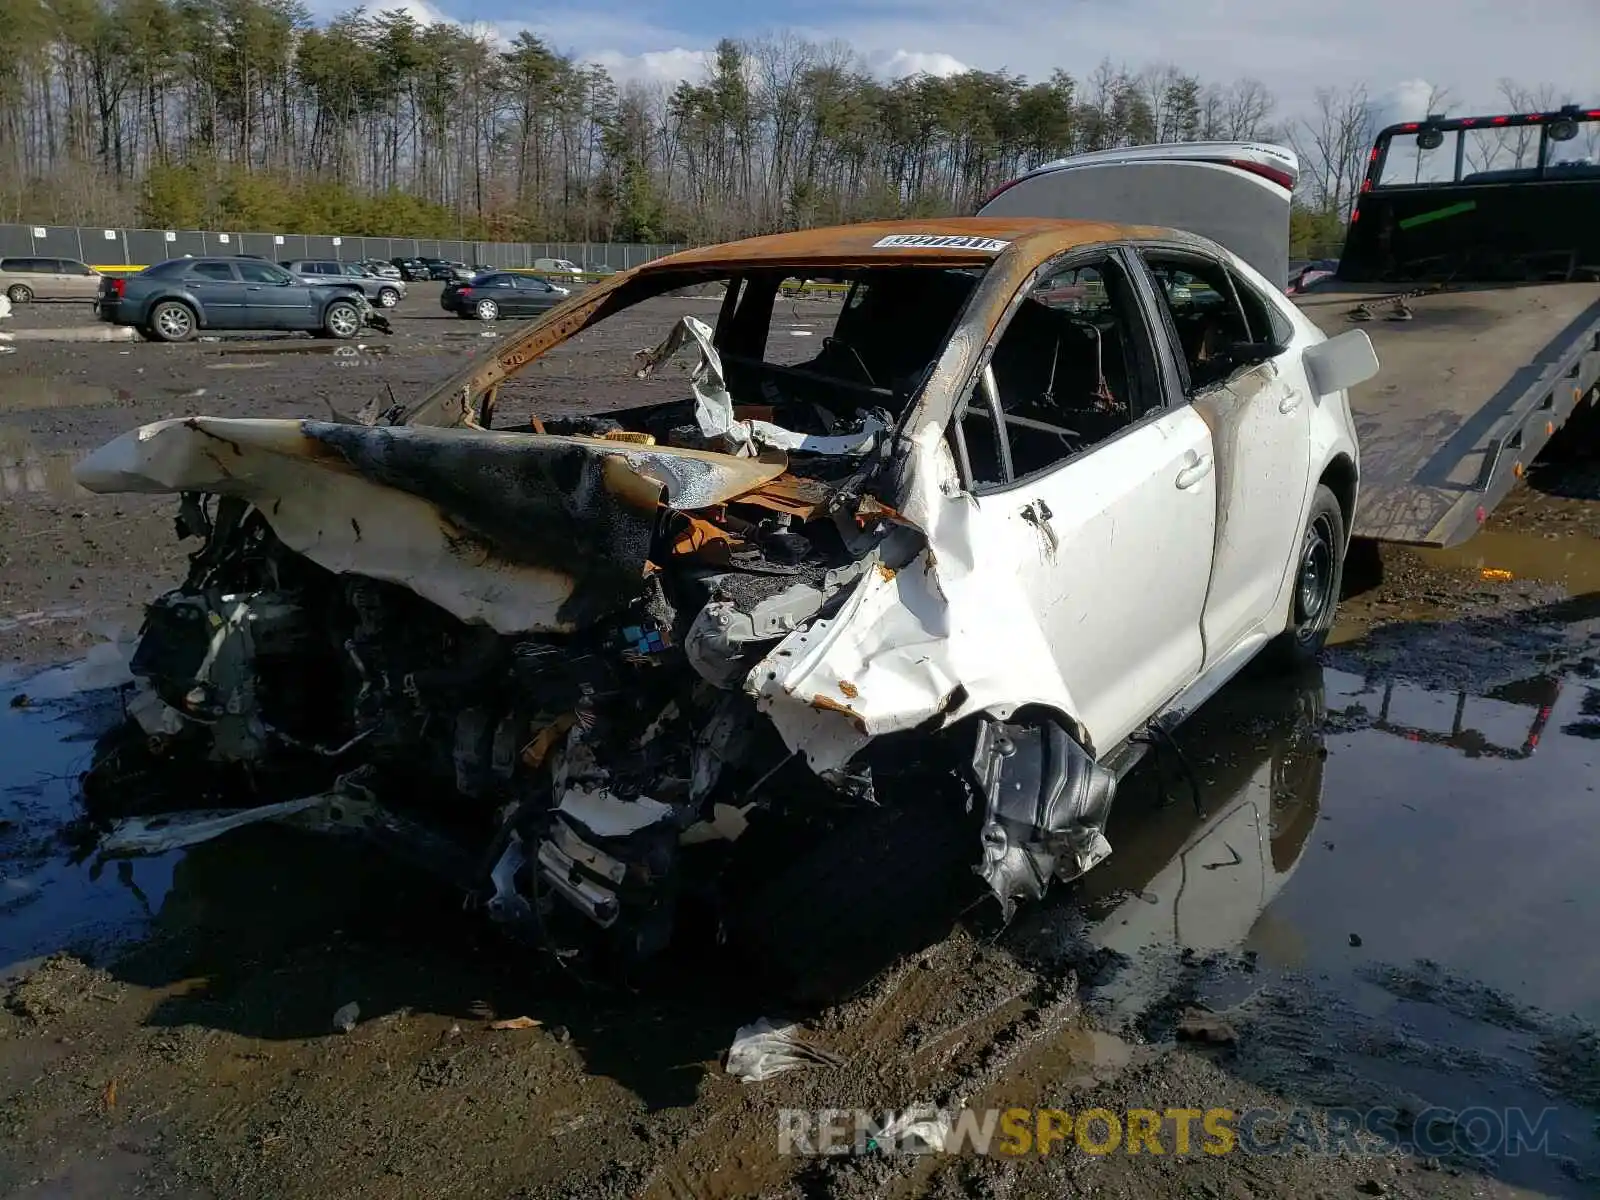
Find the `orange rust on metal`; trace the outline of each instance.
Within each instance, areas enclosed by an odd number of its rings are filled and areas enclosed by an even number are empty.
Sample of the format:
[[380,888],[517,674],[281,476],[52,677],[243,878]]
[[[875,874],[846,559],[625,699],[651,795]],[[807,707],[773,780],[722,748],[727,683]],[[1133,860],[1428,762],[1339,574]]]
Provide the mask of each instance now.
[[564,714],[548,725],[538,730],[531,741],[520,751],[523,763],[532,769],[541,766],[558,739],[567,733],[576,722],[575,714]]
[[726,531],[711,522],[686,514],[682,514],[687,527],[673,543],[672,553],[679,556],[703,554],[725,562],[731,549],[731,539]]
[[659,506],[665,490],[662,482],[641,473],[633,467],[625,456],[618,454],[608,454],[602,466],[602,482],[606,490],[632,507],[643,509],[653,509]]
[[840,681],[839,686],[840,692],[849,699],[856,699],[859,695],[859,690],[854,684],[849,681]]
[[864,719],[850,707],[824,695],[818,694],[811,699],[810,706],[817,710],[835,712],[845,716],[849,718],[854,728],[862,734],[866,734],[866,727]]
[[903,521],[901,513],[870,495],[863,495],[858,502],[855,515],[858,524],[864,526],[870,518],[879,517],[893,521]]
[[1168,231],[1148,227],[1086,221],[1034,218],[945,217],[932,219],[884,221],[802,230],[687,250],[649,263],[636,270],[642,274],[692,267],[698,268],[783,266],[846,266],[937,262],[952,265],[984,265],[997,259],[993,251],[911,245],[877,249],[876,242],[893,235],[922,235],[976,237],[1009,241],[1036,265],[1049,257],[1079,246],[1140,237],[1155,237]]
[[896,570],[879,561],[875,565],[876,570],[882,579],[886,582],[892,582],[895,578],[897,573]]
[[[696,275],[769,268],[821,269],[905,265],[997,268],[1004,282],[1019,286],[1044,261],[1075,248],[1133,239],[1162,238],[1172,231],[1154,227],[1053,219],[953,217],[921,220],[884,221],[797,231],[687,250],[608,277],[569,297],[544,317],[511,334],[502,345],[465,365],[415,406],[415,410],[451,412],[464,420],[474,398],[585,329],[619,288],[681,272]],[[877,247],[876,242],[893,235],[922,235],[990,238],[1011,243],[1004,252],[920,245]],[[986,331],[991,331],[1001,318],[1004,296],[991,312],[983,314]],[[666,279],[646,293],[658,295]]]
[[812,521],[824,510],[832,496],[831,488],[819,481],[786,473],[752,491],[734,498],[737,503],[753,505],[788,514],[804,522]]
[[530,426],[535,434],[545,435],[546,431],[543,421],[539,417],[535,416],[530,418]]

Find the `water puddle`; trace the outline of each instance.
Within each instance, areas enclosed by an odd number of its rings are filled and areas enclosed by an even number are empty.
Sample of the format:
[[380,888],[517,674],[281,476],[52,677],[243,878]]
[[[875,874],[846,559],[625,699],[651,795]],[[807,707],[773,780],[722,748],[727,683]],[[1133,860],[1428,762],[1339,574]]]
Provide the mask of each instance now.
[[62,500],[78,499],[90,494],[75,482],[71,471],[80,456],[72,453],[39,451],[22,431],[12,426],[0,425],[0,500],[39,496]]
[[1420,560],[1434,566],[1473,570],[1488,582],[1531,580],[1564,585],[1570,593],[1600,591],[1600,541],[1585,534],[1551,530],[1542,536],[1488,527],[1460,546],[1447,549],[1427,549],[1414,552]]
[[122,722],[121,702],[116,690],[83,690],[117,677],[102,654],[96,661],[0,682],[0,881],[0,978],[24,964],[63,947],[94,955],[143,935],[172,878],[178,855],[115,864],[103,871],[71,862],[59,833],[76,815],[76,776],[90,763],[97,739]]
[[1533,674],[1483,692],[1424,686],[1384,673],[1316,670],[1293,685],[1256,677],[1235,682],[1177,736],[1199,784],[1195,797],[1171,762],[1131,776],[1108,831],[1115,853],[1072,893],[1024,923],[1023,937],[1060,937],[1065,924],[1102,966],[1090,986],[1090,1010],[1108,1027],[1170,1038],[1178,1012],[1194,1002],[1217,1010],[1241,1033],[1231,1069],[1276,1092],[1331,1106],[1387,1106],[1412,1115],[1431,1105],[1524,1112],[1535,1124],[1548,1109],[1549,1154],[1497,1157],[1498,1147],[1473,1142],[1508,1181],[1562,1195],[1588,1195],[1600,1169],[1600,960],[1583,949],[1600,942],[1600,821],[1596,821],[1600,723],[1600,677],[1582,667],[1556,674]]
[[[279,341],[224,343],[215,350],[216,354],[255,357],[266,357],[286,355],[322,355],[339,359],[380,358],[390,354],[392,347],[384,343],[350,343],[292,339],[284,339]],[[213,370],[222,365],[215,364]]]
[[58,409],[89,408],[124,403],[146,396],[157,394],[182,398],[192,398],[206,395],[206,388],[167,385],[145,388],[116,387],[27,374],[9,378],[0,392],[0,413],[14,413]]

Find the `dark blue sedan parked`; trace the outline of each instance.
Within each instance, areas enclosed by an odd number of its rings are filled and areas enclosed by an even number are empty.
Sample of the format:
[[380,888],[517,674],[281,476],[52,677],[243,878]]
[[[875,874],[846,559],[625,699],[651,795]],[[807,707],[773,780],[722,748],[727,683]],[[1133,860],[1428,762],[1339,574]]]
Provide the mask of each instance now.
[[101,319],[115,325],[134,326],[158,341],[187,342],[201,329],[299,331],[340,339],[354,337],[374,314],[357,285],[308,284],[275,264],[252,258],[198,257],[169,260],[127,277],[105,279],[100,292],[98,309]]

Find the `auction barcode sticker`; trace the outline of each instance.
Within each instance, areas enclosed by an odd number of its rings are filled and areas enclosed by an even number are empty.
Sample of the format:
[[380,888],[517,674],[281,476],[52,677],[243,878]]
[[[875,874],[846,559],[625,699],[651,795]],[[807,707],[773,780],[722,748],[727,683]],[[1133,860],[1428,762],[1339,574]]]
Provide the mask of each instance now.
[[1008,240],[972,236],[919,234],[888,235],[875,243],[873,248],[926,248],[971,250],[998,253],[1011,244]]

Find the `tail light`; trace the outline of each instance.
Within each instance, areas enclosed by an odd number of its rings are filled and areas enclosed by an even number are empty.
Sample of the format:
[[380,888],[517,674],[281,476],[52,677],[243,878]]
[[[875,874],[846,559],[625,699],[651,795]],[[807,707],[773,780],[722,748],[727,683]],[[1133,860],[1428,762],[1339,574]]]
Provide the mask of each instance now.
[[108,279],[109,291],[119,299],[124,298],[125,294],[126,283],[125,279],[118,277]]
[[1242,160],[1225,160],[1228,165],[1269,180],[1288,191],[1293,190],[1295,180],[1290,174],[1280,169],[1264,164]]
[[466,285],[459,285],[456,290],[458,296],[468,296],[471,292],[471,287]]
[[976,208],[980,211],[1002,194],[1018,184],[1029,176],[1023,175],[1002,184],[982,199]]

